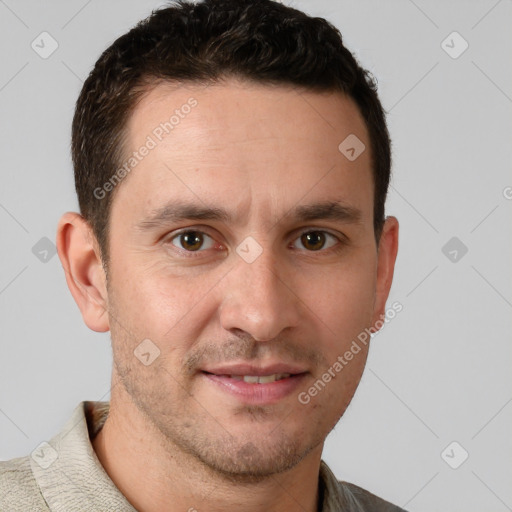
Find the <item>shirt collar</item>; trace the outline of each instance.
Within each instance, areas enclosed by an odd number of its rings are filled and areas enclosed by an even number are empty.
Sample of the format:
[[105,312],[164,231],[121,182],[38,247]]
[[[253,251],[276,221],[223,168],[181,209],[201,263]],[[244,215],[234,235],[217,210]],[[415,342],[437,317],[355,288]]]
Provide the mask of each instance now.
[[104,510],[131,512],[135,510],[110,479],[98,459],[90,441],[90,428],[97,433],[108,415],[108,402],[81,402],[75,409],[72,415],[60,433],[34,451],[30,459],[31,468],[43,496],[52,512],[68,512],[73,509],[89,512]]

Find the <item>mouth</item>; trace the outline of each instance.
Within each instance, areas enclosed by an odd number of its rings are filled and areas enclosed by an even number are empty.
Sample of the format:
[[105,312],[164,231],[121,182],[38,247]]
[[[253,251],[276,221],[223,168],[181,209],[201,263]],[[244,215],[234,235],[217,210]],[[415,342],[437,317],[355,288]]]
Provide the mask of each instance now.
[[229,395],[245,403],[263,405],[275,404],[291,394],[297,389],[308,373],[305,369],[286,365],[274,365],[263,368],[246,365],[237,365],[232,367],[214,368],[200,371],[200,375],[210,383],[214,385],[216,390]]
[[241,381],[252,384],[265,384],[289,378],[292,375],[289,373],[281,373],[277,374],[265,375],[260,376],[254,375],[223,375],[225,377],[233,379],[237,381]]

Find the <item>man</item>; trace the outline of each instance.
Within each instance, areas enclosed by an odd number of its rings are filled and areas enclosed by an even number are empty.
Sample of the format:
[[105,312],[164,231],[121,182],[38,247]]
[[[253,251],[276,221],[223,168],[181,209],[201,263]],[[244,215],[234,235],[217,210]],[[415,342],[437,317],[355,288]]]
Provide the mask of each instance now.
[[82,88],[73,120],[72,151],[80,213],[65,213],[58,226],[57,243],[68,286],[90,330],[111,333],[114,362],[110,403],[82,402],[61,433],[27,457],[0,464],[0,510],[58,511],[134,510],[152,512],[244,510],[259,511],[392,511],[401,509],[353,484],[337,481],[321,458],[324,440],[350,404],[364,369],[370,336],[382,326],[398,245],[398,222],[383,213],[390,172],[390,144],[383,111],[373,84],[342,43],[340,34],[329,23],[268,0],[207,0],[201,3],[180,2],[154,13],[105,50]]

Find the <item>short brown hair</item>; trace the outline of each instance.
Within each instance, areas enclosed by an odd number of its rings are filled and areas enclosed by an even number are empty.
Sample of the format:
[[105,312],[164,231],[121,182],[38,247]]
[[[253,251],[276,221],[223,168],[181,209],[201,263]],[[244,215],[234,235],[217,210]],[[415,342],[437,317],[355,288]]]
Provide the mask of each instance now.
[[390,176],[391,160],[390,140],[383,109],[377,94],[376,83],[369,73],[361,67],[348,49],[343,45],[341,33],[325,19],[311,17],[300,11],[271,0],[205,0],[199,3],[185,0],[178,0],[167,7],[157,10],[115,41],[100,57],[85,82],[77,101],[72,128],[72,154],[75,176],[75,183],[81,214],[89,222],[98,241],[104,266],[108,264],[108,235],[109,217],[114,191],[99,198],[97,192],[116,172],[121,164],[127,122],[137,103],[152,84],[161,81],[212,83],[227,77],[235,77],[262,83],[298,86],[311,91],[325,92],[338,91],[345,93],[356,103],[366,123],[370,138],[374,181],[374,231],[378,241],[384,221],[384,208]]

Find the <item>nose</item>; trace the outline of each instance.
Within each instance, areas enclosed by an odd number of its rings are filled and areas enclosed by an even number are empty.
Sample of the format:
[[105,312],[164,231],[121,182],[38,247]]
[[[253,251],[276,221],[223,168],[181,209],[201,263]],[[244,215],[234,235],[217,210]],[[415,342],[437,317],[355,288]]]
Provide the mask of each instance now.
[[253,263],[247,263],[241,257],[224,281],[223,298],[220,308],[220,321],[223,328],[234,333],[240,334],[240,330],[249,335],[257,341],[269,341],[277,338],[283,330],[298,326],[301,313],[301,301],[294,290],[293,277],[293,270],[285,272],[282,264],[278,265],[268,248]]

